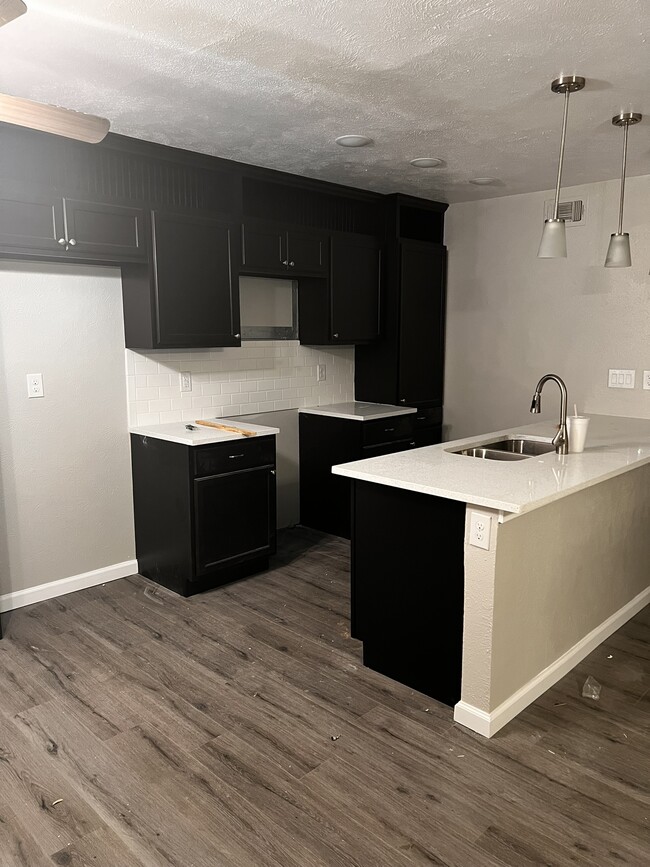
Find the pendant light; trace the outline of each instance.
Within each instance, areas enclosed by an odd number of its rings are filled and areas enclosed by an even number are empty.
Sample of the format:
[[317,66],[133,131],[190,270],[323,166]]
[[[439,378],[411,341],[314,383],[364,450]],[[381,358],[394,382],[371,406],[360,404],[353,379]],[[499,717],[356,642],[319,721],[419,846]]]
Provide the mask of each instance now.
[[555,93],[561,93],[565,96],[560,149],[553,217],[545,221],[543,232],[537,255],[541,258],[565,258],[567,254],[566,245],[566,231],[565,220],[559,218],[559,205],[567,125],[570,93],[582,90],[585,85],[585,78],[578,76],[561,76],[552,82],[551,89]]
[[629,233],[623,233],[623,217],[626,171],[628,136],[629,126],[639,123],[642,119],[642,115],[638,113],[628,112],[618,114],[612,118],[612,124],[618,127],[623,127],[624,134],[622,162],[618,228],[616,233],[611,235],[605,262],[605,267],[619,268],[631,266],[631,258]]

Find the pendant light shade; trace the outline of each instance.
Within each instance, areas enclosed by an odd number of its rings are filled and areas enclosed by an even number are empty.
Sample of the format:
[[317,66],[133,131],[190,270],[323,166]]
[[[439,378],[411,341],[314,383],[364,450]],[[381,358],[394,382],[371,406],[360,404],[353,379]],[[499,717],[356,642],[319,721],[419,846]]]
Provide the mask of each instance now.
[[545,221],[543,232],[538,251],[538,258],[566,258],[567,254],[566,239],[566,225],[564,219],[550,219]]
[[584,78],[579,76],[562,76],[552,81],[551,90],[555,93],[563,93],[565,98],[555,197],[553,217],[545,222],[543,233],[537,256],[541,258],[566,258],[567,254],[566,243],[566,230],[565,221],[559,218],[559,207],[562,175],[568,116],[570,94],[583,89],[586,83]]
[[631,267],[631,254],[629,237],[629,233],[611,234],[605,262],[605,267]]
[[623,232],[623,218],[627,156],[628,136],[629,126],[639,123],[642,119],[642,114],[629,112],[617,115],[612,118],[612,124],[619,127],[623,127],[624,132],[621,174],[621,183],[619,203],[619,216],[617,233],[611,235],[605,262],[605,267],[612,268],[621,268],[628,267],[632,265],[629,234]]

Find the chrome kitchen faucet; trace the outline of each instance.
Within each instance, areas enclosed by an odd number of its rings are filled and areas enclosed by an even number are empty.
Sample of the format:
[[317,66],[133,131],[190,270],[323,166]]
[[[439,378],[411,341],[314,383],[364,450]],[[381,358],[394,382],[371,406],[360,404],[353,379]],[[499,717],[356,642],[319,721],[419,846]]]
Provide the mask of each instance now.
[[552,442],[555,446],[557,454],[568,454],[568,439],[566,422],[567,414],[567,402],[568,398],[566,385],[560,377],[554,374],[546,374],[539,381],[536,387],[533,397],[530,410],[531,413],[539,413],[541,410],[541,392],[546,382],[550,380],[555,381],[560,389],[561,396],[560,419],[558,430],[553,438]]

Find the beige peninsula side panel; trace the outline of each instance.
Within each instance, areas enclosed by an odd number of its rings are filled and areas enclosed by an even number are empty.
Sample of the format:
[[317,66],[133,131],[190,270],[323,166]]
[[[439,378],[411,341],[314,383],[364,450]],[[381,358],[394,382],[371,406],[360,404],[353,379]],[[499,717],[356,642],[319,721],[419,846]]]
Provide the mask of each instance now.
[[650,464],[639,468],[509,520],[499,526],[495,563],[489,710],[493,710],[646,588],[650,583]]

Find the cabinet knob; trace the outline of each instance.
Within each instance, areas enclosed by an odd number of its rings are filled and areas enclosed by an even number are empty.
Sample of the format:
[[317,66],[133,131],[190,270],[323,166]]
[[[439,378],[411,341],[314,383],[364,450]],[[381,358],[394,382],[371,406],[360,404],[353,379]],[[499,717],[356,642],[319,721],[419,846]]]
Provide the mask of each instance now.
[[285,267],[286,266],[289,264],[288,261],[289,260],[283,260],[282,263]]
[[65,238],[62,238],[58,239],[58,244],[62,246],[65,246],[66,244],[67,243]]
[[339,333],[335,333],[334,332],[333,337],[338,339],[339,337]]
[[234,336],[235,338],[240,339],[241,336],[240,333],[236,333]]
[[69,245],[72,246],[76,246],[77,243],[75,239],[73,238],[72,237],[69,241]]
[[270,473],[272,475],[276,475],[276,471],[275,470],[271,470]]
[[407,400],[403,398],[398,401],[401,403],[405,403],[406,401]]
[[289,264],[290,267],[294,267],[295,266],[295,262],[294,261],[290,261]]

